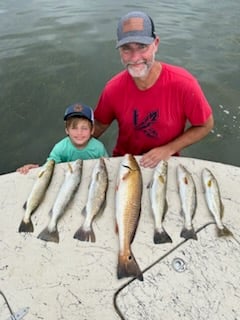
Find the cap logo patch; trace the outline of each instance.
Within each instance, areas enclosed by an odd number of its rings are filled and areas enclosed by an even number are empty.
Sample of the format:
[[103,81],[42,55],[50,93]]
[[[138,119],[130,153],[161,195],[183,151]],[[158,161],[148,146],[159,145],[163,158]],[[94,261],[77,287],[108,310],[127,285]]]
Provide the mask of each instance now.
[[138,31],[143,31],[144,29],[144,22],[143,18],[135,17],[127,19],[123,23],[123,32]]
[[75,104],[73,107],[73,111],[76,112],[82,112],[83,108],[81,104]]

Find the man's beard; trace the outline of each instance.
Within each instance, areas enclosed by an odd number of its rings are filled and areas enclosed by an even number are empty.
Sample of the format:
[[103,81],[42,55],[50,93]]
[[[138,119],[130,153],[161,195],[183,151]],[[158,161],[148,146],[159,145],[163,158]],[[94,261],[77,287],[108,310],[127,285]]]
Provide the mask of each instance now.
[[[155,60],[155,54],[153,54],[152,57],[152,59],[147,61],[145,60],[140,60],[135,63],[129,61],[126,63],[125,64],[122,60],[122,63],[127,69],[130,75],[134,78],[146,78],[148,75],[153,64]],[[138,64],[141,64],[141,68],[139,69],[138,69],[133,66]]]

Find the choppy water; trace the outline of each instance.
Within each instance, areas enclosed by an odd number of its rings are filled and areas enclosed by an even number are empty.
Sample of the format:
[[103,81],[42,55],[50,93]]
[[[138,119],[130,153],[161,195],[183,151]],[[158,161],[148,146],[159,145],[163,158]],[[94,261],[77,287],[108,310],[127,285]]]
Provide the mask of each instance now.
[[[238,0],[219,1],[193,0],[182,0],[148,1],[146,5],[139,1],[122,1],[92,0],[88,1],[78,0],[61,1],[53,0],[2,0],[0,4],[0,112],[1,143],[0,174],[13,171],[22,164],[32,162],[43,163],[55,142],[64,137],[63,114],[66,106],[76,101],[82,101],[94,107],[105,83],[110,77],[121,69],[118,53],[115,49],[115,37],[116,25],[120,16],[131,10],[143,10],[153,17],[156,27],[156,31],[161,38],[161,42],[158,56],[160,60],[183,66],[197,76],[208,99],[213,107],[215,119],[215,128],[207,139],[185,150],[182,154],[184,155],[236,165],[240,165],[240,154],[239,150],[240,134],[240,26],[239,20],[240,4]],[[113,126],[102,138],[110,153],[113,146],[117,128]]]

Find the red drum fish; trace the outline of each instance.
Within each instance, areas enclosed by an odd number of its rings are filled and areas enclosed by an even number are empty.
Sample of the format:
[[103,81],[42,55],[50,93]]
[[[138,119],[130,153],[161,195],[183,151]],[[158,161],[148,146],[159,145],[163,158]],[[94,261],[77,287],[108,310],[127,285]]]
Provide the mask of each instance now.
[[140,217],[142,189],[142,177],[140,168],[134,156],[126,154],[123,158],[120,164],[117,181],[116,196],[116,217],[117,229],[119,236],[119,251],[117,273],[118,279],[132,276],[137,278],[143,282],[143,275],[133,255],[131,248],[131,243],[133,242]]

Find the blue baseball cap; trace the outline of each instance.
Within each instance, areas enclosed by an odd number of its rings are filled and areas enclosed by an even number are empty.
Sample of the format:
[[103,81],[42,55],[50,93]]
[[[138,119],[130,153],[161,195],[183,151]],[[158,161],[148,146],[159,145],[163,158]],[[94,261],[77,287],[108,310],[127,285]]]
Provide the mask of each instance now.
[[66,120],[71,117],[83,117],[87,119],[93,123],[94,121],[94,116],[92,108],[84,104],[80,103],[74,103],[66,108],[64,116],[64,120]]
[[121,18],[118,24],[117,31],[117,40],[116,49],[123,45],[128,43],[132,43],[151,44],[156,37],[154,24],[150,16],[143,12],[139,11],[134,11],[128,13]]

